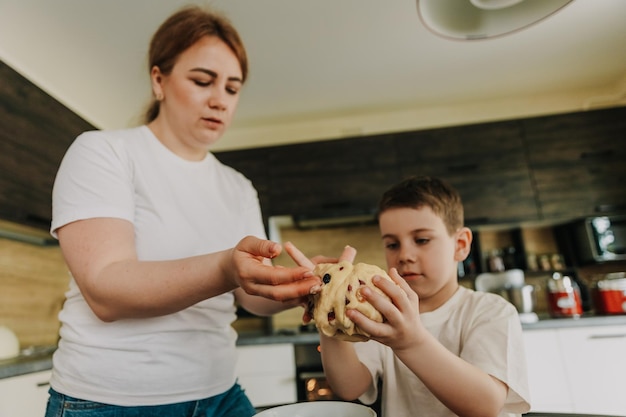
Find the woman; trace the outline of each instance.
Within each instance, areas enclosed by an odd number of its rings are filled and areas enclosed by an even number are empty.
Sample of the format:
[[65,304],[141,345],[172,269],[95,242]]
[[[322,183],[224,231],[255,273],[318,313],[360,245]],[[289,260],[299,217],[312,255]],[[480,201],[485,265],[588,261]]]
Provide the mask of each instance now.
[[52,232],[58,239],[72,277],[61,316],[60,343],[54,356],[50,395],[46,416],[74,415],[72,410],[81,410],[81,416],[253,416],[254,409],[236,382],[234,373],[236,335],[231,325],[235,317],[235,301],[255,314],[269,314],[294,306],[320,281],[307,267],[273,268],[269,259],[280,253],[280,245],[266,240],[257,195],[251,183],[236,171],[219,163],[208,151],[230,125],[247,73],[246,52],[235,29],[224,17],[197,7],[185,8],[168,18],[152,37],[149,54],[150,79],[155,99],[147,114],[146,125],[126,130],[87,132],[77,138],[62,161],[54,186]]

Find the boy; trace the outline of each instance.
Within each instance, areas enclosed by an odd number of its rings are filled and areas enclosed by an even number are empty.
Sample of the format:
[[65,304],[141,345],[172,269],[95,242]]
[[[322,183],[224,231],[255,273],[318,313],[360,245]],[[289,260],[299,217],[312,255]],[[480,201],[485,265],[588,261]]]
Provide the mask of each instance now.
[[[472,233],[463,223],[463,208],[458,192],[442,180],[426,177],[405,179],[387,191],[380,200],[378,220],[390,275],[398,285],[375,277],[374,282],[390,297],[391,302],[365,287],[361,293],[385,318],[383,323],[373,322],[354,309],[346,313],[357,325],[372,335],[371,340],[364,343],[346,342],[320,334],[322,359],[326,377],[335,393],[346,400],[358,399],[369,405],[377,398],[377,381],[382,378],[382,413],[384,417],[510,416],[526,412],[530,409],[521,326],[516,309],[504,299],[494,294],[473,291],[459,285],[457,279],[457,263],[465,259],[470,251]],[[342,258],[355,258],[347,249]]]

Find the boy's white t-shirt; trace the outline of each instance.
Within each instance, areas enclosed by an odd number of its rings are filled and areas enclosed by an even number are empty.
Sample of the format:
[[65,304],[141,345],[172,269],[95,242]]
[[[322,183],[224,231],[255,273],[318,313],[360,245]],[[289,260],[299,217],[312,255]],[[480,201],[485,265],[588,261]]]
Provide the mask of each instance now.
[[[53,193],[52,235],[61,226],[81,219],[108,217],[128,220],[134,225],[137,255],[140,260],[153,261],[176,259],[220,251],[234,246],[246,235],[266,237],[256,191],[244,176],[221,163],[209,152],[203,161],[193,162],[182,159],[162,145],[146,125],[137,128],[115,131],[94,131],[81,134],[69,148],[56,177]],[[61,323],[59,347],[53,358],[52,388],[71,397],[124,406],[165,404],[200,399],[225,392],[235,383],[236,334],[231,324],[236,318],[233,293],[229,292],[204,301],[177,313],[146,319],[127,319],[106,323],[94,316],[72,277],[64,306],[59,316]]]
[[[461,286],[455,294],[443,305],[435,311],[421,314],[421,320],[430,333],[451,352],[507,384],[509,389],[504,408],[500,417],[519,415],[530,410],[526,360],[523,345],[521,324],[516,310],[513,305],[500,296],[490,293],[474,291]],[[358,399],[367,404],[374,402],[378,394],[375,381],[382,378],[382,415],[392,417],[450,417],[455,415],[432,394],[413,372],[396,357],[390,348],[375,341],[354,344],[355,349],[360,360],[369,370],[373,377],[373,382],[369,389]]]

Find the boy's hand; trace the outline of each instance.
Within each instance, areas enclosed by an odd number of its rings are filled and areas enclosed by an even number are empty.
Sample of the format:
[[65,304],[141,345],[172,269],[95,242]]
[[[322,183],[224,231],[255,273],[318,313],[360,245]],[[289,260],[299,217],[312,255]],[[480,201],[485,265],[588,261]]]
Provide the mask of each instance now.
[[361,289],[361,294],[382,314],[385,319],[382,324],[369,319],[358,311],[353,309],[346,311],[346,315],[362,329],[369,333],[373,339],[390,347],[395,351],[413,347],[420,342],[421,336],[425,331],[419,317],[419,299],[417,295],[399,274],[393,267],[388,274],[397,285],[379,277],[373,277],[373,283],[385,293],[391,300],[386,299],[379,294],[366,287]]
[[[299,266],[303,266],[313,270],[318,263],[335,263],[346,260],[352,263],[356,256],[356,249],[350,246],[346,246],[339,258],[332,258],[320,255],[314,257],[310,259],[305,255],[291,242],[286,242],[283,246],[285,250],[288,254]],[[310,302],[310,297],[304,296],[301,303],[304,308],[302,320],[304,324],[311,322],[312,318]],[[321,285],[315,285],[310,290],[310,294],[315,294],[321,290]]]

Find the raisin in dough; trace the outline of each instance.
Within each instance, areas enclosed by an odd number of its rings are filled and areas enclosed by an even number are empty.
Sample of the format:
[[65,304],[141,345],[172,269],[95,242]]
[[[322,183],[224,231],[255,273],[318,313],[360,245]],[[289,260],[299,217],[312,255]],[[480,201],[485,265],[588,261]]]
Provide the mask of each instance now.
[[337,263],[325,263],[316,265],[314,273],[323,279],[322,287],[320,292],[311,296],[313,319],[318,330],[326,335],[349,341],[364,341],[369,339],[369,335],[353,323],[345,314],[346,309],[355,309],[374,321],[383,322],[382,315],[368,302],[360,294],[360,288],[367,285],[375,291],[387,298],[386,294],[372,284],[372,277],[378,275],[391,281],[386,272],[377,266],[363,263],[353,264],[347,261]]

